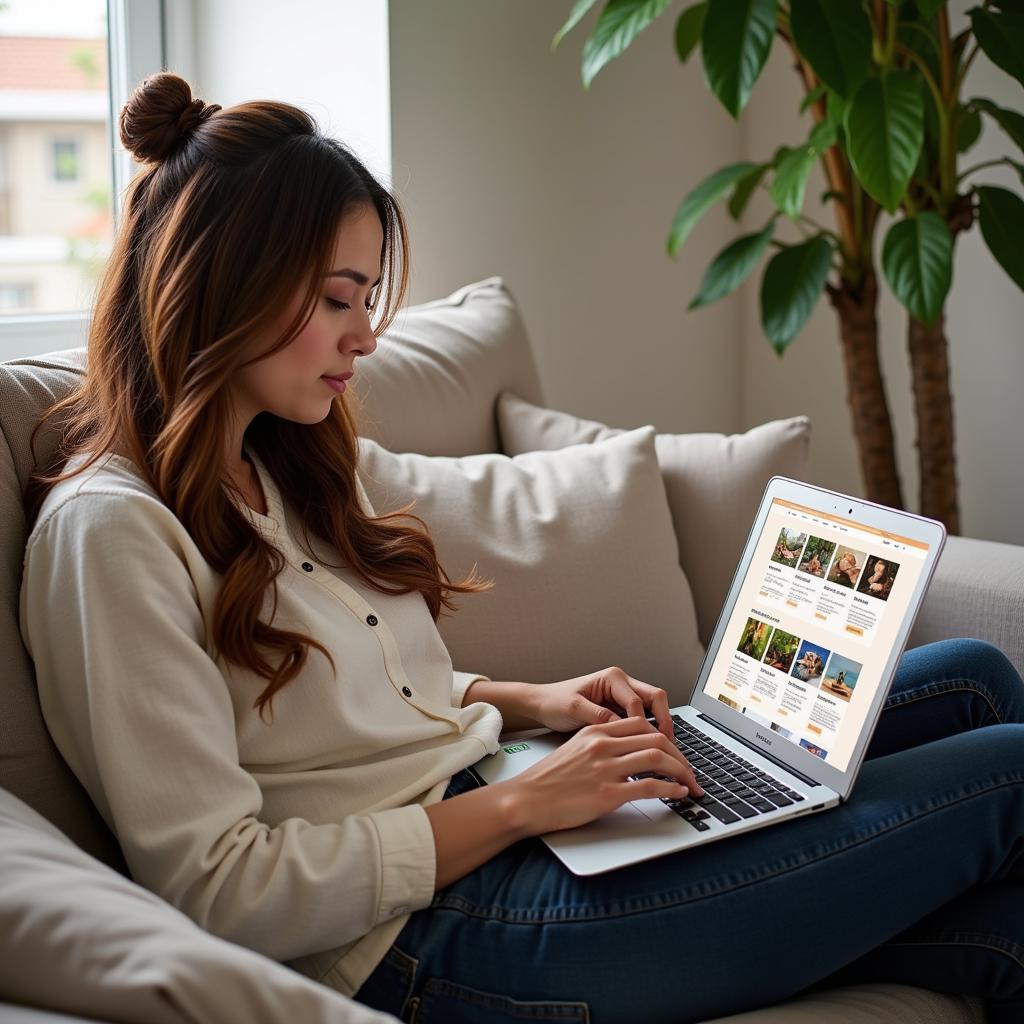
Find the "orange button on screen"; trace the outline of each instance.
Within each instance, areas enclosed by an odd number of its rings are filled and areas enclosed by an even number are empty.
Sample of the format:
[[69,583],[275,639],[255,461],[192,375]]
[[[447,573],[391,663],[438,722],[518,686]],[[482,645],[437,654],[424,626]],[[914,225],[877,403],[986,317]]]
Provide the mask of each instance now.
[[813,723],[808,723],[808,730],[820,735],[822,733],[822,729]]
[[827,620],[827,616],[819,612],[815,612],[815,617],[819,619],[824,621]]
[[860,627],[849,624],[845,627],[847,631],[859,636],[863,636],[864,630]]

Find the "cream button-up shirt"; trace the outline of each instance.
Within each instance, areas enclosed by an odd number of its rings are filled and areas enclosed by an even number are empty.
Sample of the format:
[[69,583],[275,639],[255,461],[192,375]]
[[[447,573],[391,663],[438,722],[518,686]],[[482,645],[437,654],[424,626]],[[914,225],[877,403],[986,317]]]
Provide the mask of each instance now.
[[[221,578],[129,459],[113,454],[49,491],[27,544],[20,603],[22,636],[35,664],[42,713],[60,751],[119,840],[133,878],[215,934],[284,962],[348,995],[354,994],[386,953],[411,912],[432,902],[436,870],[433,836],[424,807],[441,799],[451,775],[497,749],[502,720],[497,708],[480,702],[461,708],[466,688],[481,676],[456,670],[421,594],[385,595],[355,578],[332,547],[304,550],[299,527],[262,462],[250,452],[267,500],[268,516],[244,507],[252,522],[288,561],[277,581],[276,626],[297,629],[328,647],[338,672],[312,647],[301,673],[273,697],[273,722],[262,721],[253,703],[267,681],[224,660],[212,645],[213,609]],[[373,512],[360,484],[360,500]]]

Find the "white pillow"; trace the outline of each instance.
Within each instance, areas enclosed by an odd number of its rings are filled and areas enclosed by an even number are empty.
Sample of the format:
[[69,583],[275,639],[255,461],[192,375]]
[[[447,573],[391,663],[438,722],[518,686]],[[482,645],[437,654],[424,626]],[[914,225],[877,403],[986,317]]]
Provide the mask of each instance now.
[[4,1001],[123,1024],[222,1024],[227,1021],[269,1024],[296,1021],[324,1024],[384,1024],[397,1018],[372,1010],[261,955],[210,935],[173,907],[84,852],[54,826],[12,794],[0,788],[0,992]]
[[458,613],[443,613],[437,625],[456,665],[501,680],[556,681],[617,665],[637,679],[666,688],[675,703],[686,701],[703,657],[689,585],[678,564],[678,550],[655,452],[654,429],[648,425],[601,443],[510,457],[495,453],[448,457],[392,452],[362,437],[359,473],[377,515],[392,511],[413,499],[435,542],[441,564],[453,581],[464,577],[476,562],[479,575],[496,580],[495,588],[485,593],[457,595]]
[[[802,479],[807,467],[811,423],[805,415],[763,424],[742,434],[656,434],[655,443],[679,548],[680,564],[693,589],[701,637],[706,644],[715,625],[766,484],[774,474]],[[601,441],[624,434],[623,430],[537,406],[506,390],[497,400],[497,415],[502,451],[511,456],[535,450],[552,450],[583,443]]]

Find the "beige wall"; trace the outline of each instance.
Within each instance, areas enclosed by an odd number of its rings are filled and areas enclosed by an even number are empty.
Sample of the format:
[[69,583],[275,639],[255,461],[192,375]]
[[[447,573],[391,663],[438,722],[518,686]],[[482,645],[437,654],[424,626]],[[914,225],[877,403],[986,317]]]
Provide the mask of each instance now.
[[522,306],[551,406],[624,427],[654,422],[662,431],[734,430],[741,420],[736,383],[740,378],[741,306],[733,302],[692,318],[684,312],[699,283],[707,251],[721,238],[727,217],[718,212],[699,227],[679,264],[666,257],[663,244],[678,202],[704,171],[736,159],[742,143],[736,128],[721,116],[702,85],[699,66],[682,68],[674,56],[669,22],[658,23],[638,39],[627,56],[607,67],[585,93],[579,79],[582,27],[551,54],[549,44],[571,4],[546,0],[392,0],[390,26],[393,181],[410,220],[413,255],[412,301],[429,299],[491,274],[503,275]]
[[[738,294],[702,311],[685,312],[707,262],[741,230],[717,209],[694,231],[677,265],[664,256],[664,239],[678,200],[706,174],[735,159],[769,156],[778,144],[803,140],[796,77],[778,49],[738,126],[710,97],[697,62],[682,68],[671,50],[671,14],[660,19],[584,93],[578,75],[580,48],[592,16],[551,55],[548,43],[572,5],[548,0],[390,0],[393,181],[410,217],[413,251],[413,302],[441,295],[467,281],[500,272],[521,301],[550,405],[625,427],[651,422],[663,431],[742,429],[771,418],[805,412],[813,419],[812,478],[858,494],[861,488],[833,316],[825,300],[781,361],[759,331],[758,278]],[[976,230],[959,242],[949,319],[964,533],[1024,544],[1024,463],[1017,448],[1024,433],[1022,295],[986,253]],[[883,355],[908,502],[916,501],[913,427],[901,312],[887,293],[882,299]],[[980,59],[971,74],[972,90],[1019,110],[1019,86]],[[1009,149],[997,128],[988,126],[970,161]],[[1013,184],[1009,175],[994,171],[988,181]]]

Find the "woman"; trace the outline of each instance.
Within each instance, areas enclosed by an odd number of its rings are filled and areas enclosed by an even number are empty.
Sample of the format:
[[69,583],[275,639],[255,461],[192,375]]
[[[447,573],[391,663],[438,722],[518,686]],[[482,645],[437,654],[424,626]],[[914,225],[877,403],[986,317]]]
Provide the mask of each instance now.
[[[120,114],[121,141],[147,166],[133,183],[92,322],[85,384],[54,411],[60,442],[54,463],[35,477],[25,500],[33,525],[25,556],[21,627],[37,669],[41,705],[53,738],[117,836],[134,877],[215,933],[277,958],[368,1004],[425,1022],[540,1017],[600,1021],[696,1021],[785,998],[844,969],[845,978],[882,978],[989,996],[1007,1021],[1021,1009],[1024,902],[1024,725],[1024,686],[1002,654],[974,640],[942,643],[907,654],[852,802],[824,814],[593,878],[571,877],[533,836],[589,821],[631,799],[701,793],[673,740],[665,692],[614,668],[542,686],[455,673],[435,623],[450,594],[484,590],[486,580],[449,581],[425,530],[373,515],[355,473],[358,448],[344,378],[372,353],[405,288],[405,231],[397,204],[345,148],[319,134],[305,113],[280,103],[208,106],[166,72],[146,80]],[[498,732],[540,725],[575,734],[556,752],[511,782],[478,789],[467,766],[497,747]],[[822,944],[801,926],[809,916],[831,936]]]

